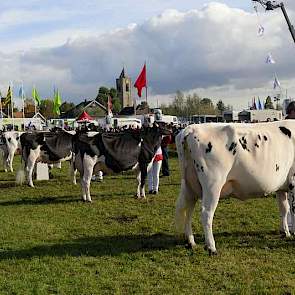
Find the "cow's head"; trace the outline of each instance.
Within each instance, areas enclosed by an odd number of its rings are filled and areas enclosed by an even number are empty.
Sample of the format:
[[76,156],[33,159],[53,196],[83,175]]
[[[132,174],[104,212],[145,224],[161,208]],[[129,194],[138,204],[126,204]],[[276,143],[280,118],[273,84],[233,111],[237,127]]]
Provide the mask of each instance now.
[[172,134],[172,129],[170,129],[168,125],[164,123],[159,124],[154,122],[153,127],[148,127],[142,128],[141,133],[142,138],[143,140],[143,144],[150,149],[154,151],[161,145],[162,139],[163,136]]

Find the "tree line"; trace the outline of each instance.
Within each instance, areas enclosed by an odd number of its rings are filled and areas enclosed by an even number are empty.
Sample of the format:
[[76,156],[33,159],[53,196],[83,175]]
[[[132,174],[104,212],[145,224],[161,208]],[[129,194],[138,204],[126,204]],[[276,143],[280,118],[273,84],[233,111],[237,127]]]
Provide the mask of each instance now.
[[170,104],[163,104],[160,106],[164,114],[173,115],[180,117],[186,118],[190,118],[194,115],[220,115],[226,110],[232,110],[232,105],[225,105],[223,101],[219,100],[215,105],[210,98],[200,98],[197,93],[190,94],[186,95],[181,91],[177,91],[175,96],[173,100]]

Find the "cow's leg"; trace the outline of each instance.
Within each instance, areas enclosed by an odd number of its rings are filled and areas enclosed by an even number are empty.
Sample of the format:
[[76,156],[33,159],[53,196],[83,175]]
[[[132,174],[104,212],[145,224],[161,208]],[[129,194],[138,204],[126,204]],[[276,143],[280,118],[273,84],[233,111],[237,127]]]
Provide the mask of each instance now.
[[75,166],[75,160],[72,158],[70,161],[70,174],[72,183],[75,185],[77,184],[76,178],[77,170]]
[[152,169],[152,163],[151,161],[148,165],[145,163],[141,163],[139,164],[140,170],[140,197],[144,199],[146,198],[145,191],[145,183],[147,176],[148,172]]
[[136,194],[138,199],[142,198],[141,197],[141,173],[139,169],[137,169],[136,174],[137,181],[138,185],[137,186],[137,192]]
[[277,192],[277,198],[280,214],[281,222],[280,231],[282,231],[285,235],[286,237],[290,237],[289,227],[288,226],[288,220],[287,220],[289,209],[288,196],[286,192]]
[[194,193],[192,191],[189,187],[184,179],[182,179],[180,193],[176,204],[175,223],[176,226],[178,231],[183,232],[185,233],[185,237],[187,238],[189,245],[192,248],[196,246],[194,239],[192,228],[192,218],[195,206],[196,200],[194,197]]
[[31,150],[26,162],[26,168],[28,179],[28,184],[30,187],[34,187],[33,180],[33,173],[37,158],[38,158],[38,151],[32,150]]
[[[93,174],[94,167],[96,163],[96,160],[91,157],[87,155],[85,155],[83,161],[83,175],[82,180],[86,196],[86,201],[91,202],[92,202],[92,200],[90,194],[90,188],[91,178]],[[84,197],[83,198],[84,200]]]
[[295,231],[295,177],[292,177],[289,184],[288,198],[290,210],[289,210],[291,218],[291,225],[292,223],[291,230],[291,231],[294,235]]
[[14,156],[16,149],[14,149],[9,152],[8,161],[10,171],[13,172],[13,162]]
[[202,198],[201,217],[203,228],[205,235],[205,246],[208,250],[210,255],[211,254],[216,254],[215,240],[214,239],[212,227],[214,214],[219,200],[221,189],[221,187],[220,187],[215,184],[210,184],[212,185],[203,186]]
[[8,152],[6,149],[4,152],[3,150],[3,161],[4,171],[7,172],[8,162],[8,155],[9,157]]

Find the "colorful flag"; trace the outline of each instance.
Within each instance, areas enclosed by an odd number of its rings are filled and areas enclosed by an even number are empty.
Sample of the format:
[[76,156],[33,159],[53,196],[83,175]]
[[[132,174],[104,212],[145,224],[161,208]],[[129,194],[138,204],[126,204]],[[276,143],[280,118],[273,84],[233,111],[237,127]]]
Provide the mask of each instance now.
[[146,70],[146,64],[144,64],[144,66],[134,85],[135,89],[136,87],[138,91],[138,96],[141,97],[142,89],[143,87],[147,87]]
[[274,59],[272,57],[270,53],[269,53],[266,59],[266,63],[269,64],[275,64],[276,63]]
[[8,89],[6,97],[3,103],[4,107],[5,106],[9,104],[11,104],[12,98],[12,89],[10,85],[8,88]]
[[279,81],[275,75],[274,84],[273,82],[273,87],[275,90],[278,86],[280,89],[281,86]]
[[253,110],[257,110],[256,101],[254,96],[254,98],[252,108]]
[[258,108],[259,110],[263,110],[263,107],[259,97],[258,98]]
[[19,90],[19,96],[20,98],[24,98],[25,94],[24,92],[23,85],[22,85]]
[[58,89],[54,91],[54,96],[53,109],[53,113],[57,115],[60,115],[60,107],[62,103],[61,97]]
[[41,101],[40,97],[35,87],[33,87],[32,92],[32,98],[34,99],[38,106],[40,105]]

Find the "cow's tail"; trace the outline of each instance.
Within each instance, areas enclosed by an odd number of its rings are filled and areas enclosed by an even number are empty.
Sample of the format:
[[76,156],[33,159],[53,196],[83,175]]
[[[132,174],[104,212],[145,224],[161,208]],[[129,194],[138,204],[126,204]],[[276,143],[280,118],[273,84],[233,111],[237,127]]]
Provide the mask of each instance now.
[[175,221],[174,219],[176,231],[179,233],[184,233],[186,217],[187,215],[187,207],[188,205],[186,200],[185,189],[185,181],[186,180],[182,179],[181,184],[181,189],[178,198],[176,202],[175,219]]
[[[21,163],[19,168],[16,174],[16,184],[18,185],[22,185],[25,181],[25,161],[23,159],[23,154],[21,156]],[[23,153],[23,149],[22,148],[22,153]]]

